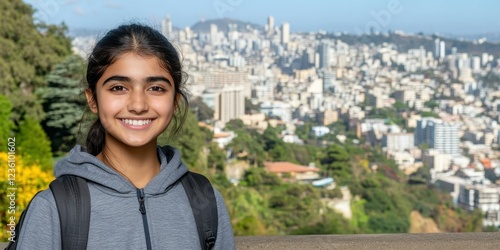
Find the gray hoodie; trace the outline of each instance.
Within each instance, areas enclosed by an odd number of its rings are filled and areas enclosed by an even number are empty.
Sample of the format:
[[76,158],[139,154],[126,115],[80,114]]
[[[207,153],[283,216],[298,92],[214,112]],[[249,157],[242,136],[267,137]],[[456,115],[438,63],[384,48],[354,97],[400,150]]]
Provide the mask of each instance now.
[[[67,157],[58,162],[55,167],[55,173],[56,177],[67,174],[80,176],[88,180],[91,199],[91,210],[88,249],[146,249],[146,239],[142,216],[139,210],[139,204],[136,187],[112,169],[90,154],[86,153],[81,146],[75,146]],[[200,249],[198,234],[192,210],[186,194],[181,183],[176,181],[189,170],[181,161],[179,151],[172,147],[166,146],[158,149],[158,156],[161,162],[161,169],[159,174],[152,179],[144,189],[146,213],[152,249]],[[61,249],[61,239],[58,213],[53,195],[50,190],[44,190],[33,199],[26,215],[18,240],[18,249]],[[234,240],[230,219],[222,195],[215,189],[218,213],[218,228],[217,237],[214,249],[235,249]]]

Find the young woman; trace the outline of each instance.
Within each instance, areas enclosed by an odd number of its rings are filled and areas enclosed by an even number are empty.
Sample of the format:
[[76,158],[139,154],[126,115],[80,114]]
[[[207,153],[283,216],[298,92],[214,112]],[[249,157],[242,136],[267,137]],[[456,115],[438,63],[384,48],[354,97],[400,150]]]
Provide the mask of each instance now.
[[[192,208],[182,184],[178,180],[189,170],[181,161],[179,150],[169,146],[157,147],[157,137],[171,125],[175,134],[182,125],[187,107],[182,67],[177,52],[169,41],[157,31],[149,27],[137,24],[121,26],[108,32],[96,45],[88,59],[87,78],[88,87],[85,92],[89,108],[98,117],[88,133],[86,147],[76,145],[67,157],[57,163],[55,167],[55,176],[76,175],[86,179],[89,187],[91,204],[87,249],[200,249],[200,242]],[[18,249],[61,249],[61,225],[54,196],[49,189],[38,194],[32,201],[24,219],[17,244]],[[222,196],[215,190],[218,219],[218,229],[214,249],[235,249],[234,240],[230,220]]]

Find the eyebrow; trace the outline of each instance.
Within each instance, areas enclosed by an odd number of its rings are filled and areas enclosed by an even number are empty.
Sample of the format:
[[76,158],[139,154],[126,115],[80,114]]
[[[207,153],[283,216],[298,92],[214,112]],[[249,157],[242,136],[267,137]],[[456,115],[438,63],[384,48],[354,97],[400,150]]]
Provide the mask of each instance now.
[[[168,83],[170,85],[172,85],[171,81],[165,77],[161,76],[151,76],[145,78],[145,82],[148,83],[156,82],[161,81]],[[129,77],[116,75],[108,78],[103,82],[103,86],[108,82],[112,81],[125,82],[131,82],[131,80]]]

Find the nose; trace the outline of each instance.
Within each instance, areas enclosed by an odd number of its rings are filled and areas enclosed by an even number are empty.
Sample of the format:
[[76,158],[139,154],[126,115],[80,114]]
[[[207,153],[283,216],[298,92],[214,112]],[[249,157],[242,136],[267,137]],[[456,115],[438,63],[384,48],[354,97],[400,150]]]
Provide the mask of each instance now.
[[145,93],[142,91],[131,91],[130,95],[130,99],[127,107],[130,113],[131,112],[139,114],[142,113],[147,112],[149,107]]

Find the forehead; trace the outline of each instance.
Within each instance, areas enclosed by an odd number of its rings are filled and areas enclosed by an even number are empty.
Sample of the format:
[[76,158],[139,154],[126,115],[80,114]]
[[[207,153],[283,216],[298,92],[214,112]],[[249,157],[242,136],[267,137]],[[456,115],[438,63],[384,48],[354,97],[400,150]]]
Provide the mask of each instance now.
[[161,61],[157,57],[153,56],[145,56],[139,55],[136,53],[130,52],[121,55],[117,57],[113,63],[107,67],[99,81],[102,81],[103,78],[108,77],[112,75],[119,75],[137,79],[141,79],[145,77],[154,76],[164,76],[171,80],[173,79],[170,73],[163,65]]

